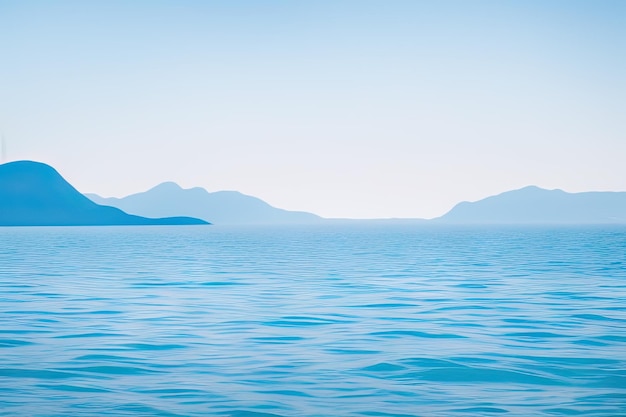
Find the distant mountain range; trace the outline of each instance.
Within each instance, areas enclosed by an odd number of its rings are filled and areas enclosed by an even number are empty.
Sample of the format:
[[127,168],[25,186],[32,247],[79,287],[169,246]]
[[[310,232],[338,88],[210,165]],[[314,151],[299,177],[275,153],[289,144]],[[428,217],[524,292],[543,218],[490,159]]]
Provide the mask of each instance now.
[[603,224],[626,223],[626,192],[598,192],[568,193],[561,190],[548,190],[533,186],[507,192],[474,202],[463,202],[458,204],[446,214],[438,218],[430,220],[418,219],[388,219],[370,220],[324,219],[310,213],[288,211],[275,208],[256,198],[232,191],[225,191],[210,193],[201,188],[183,189],[174,183],[168,182],[159,185],[145,192],[131,195],[123,198],[103,198],[93,194],[85,194],[97,203],[117,207],[129,213],[150,217],[161,216],[183,215],[201,218],[216,224],[299,224],[326,222],[374,222],[388,224],[581,224]]
[[81,194],[73,187],[53,168],[46,164],[29,161],[18,161],[0,165],[0,226],[52,226],[115,225],[179,225],[208,224],[203,220],[187,217],[176,217],[152,219],[134,215],[130,215],[117,208],[98,205]]
[[433,222],[451,224],[607,224],[626,223],[626,192],[592,192],[570,193],[560,190],[547,190],[532,185],[521,189],[506,192],[474,202],[463,202],[458,204],[442,217],[432,220]]
[[130,195],[123,198],[104,198],[94,194],[84,194],[96,203],[116,207],[128,213],[152,217],[182,215],[200,218],[215,224],[307,224],[321,222],[322,218],[314,214],[303,212],[285,210],[276,208],[257,198],[232,191],[207,192],[204,188],[184,189],[172,182],[165,182],[145,192]]
[[560,190],[548,190],[533,186],[506,192],[477,201],[460,203],[443,216],[432,220],[418,219],[387,219],[371,220],[325,219],[310,213],[283,210],[273,207],[262,200],[233,191],[208,192],[201,188],[184,189],[172,182],[163,183],[147,191],[122,198],[104,198],[94,194],[83,195],[63,179],[58,172],[46,164],[29,161],[18,161],[0,165],[0,226],[39,225],[145,225],[222,224],[310,224],[333,222],[375,222],[385,224],[535,224],[626,224],[626,192],[594,192],[570,193]]

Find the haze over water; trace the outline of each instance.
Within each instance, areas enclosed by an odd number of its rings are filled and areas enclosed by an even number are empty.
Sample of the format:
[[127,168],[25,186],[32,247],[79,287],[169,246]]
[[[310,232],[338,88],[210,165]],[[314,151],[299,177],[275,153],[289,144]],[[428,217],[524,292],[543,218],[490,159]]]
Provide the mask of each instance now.
[[312,227],[212,227],[0,228],[0,415],[59,416],[115,415],[194,416],[374,416],[581,415],[618,416],[626,411],[626,227],[496,228],[327,225]]
[[523,1],[463,0],[318,0],[309,2],[273,0],[58,1],[0,1],[0,132],[6,135],[6,161],[35,160],[52,164],[80,191],[120,197],[147,189],[168,180],[187,188],[202,187],[209,191],[236,190],[284,209],[311,212],[327,218],[431,218],[440,216],[460,201],[472,201],[529,185],[572,192],[626,190],[624,119],[626,112],[626,1],[527,0]]

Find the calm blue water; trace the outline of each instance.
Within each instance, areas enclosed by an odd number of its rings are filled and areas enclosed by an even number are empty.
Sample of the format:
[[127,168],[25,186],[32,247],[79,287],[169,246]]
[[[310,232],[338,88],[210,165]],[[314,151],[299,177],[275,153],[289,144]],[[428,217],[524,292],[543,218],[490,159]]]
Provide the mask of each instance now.
[[626,416],[626,228],[457,228],[335,225],[312,228],[128,227],[113,228],[0,228],[0,415],[5,416],[329,416],[484,416],[505,414],[519,416]]

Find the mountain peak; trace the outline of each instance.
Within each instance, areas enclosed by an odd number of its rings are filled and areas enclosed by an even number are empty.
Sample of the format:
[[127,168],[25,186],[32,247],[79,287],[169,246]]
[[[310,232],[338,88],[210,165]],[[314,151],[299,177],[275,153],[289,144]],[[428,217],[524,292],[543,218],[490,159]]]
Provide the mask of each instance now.
[[529,185],[515,190],[508,191],[509,193],[522,192],[542,192],[546,193],[561,192],[566,192],[560,189],[550,189],[544,188],[534,185]]
[[184,189],[181,187],[176,183],[171,181],[167,181],[159,184],[150,189],[149,191],[157,190],[164,191],[180,191]]
[[50,176],[60,176],[60,174],[50,165],[40,162],[28,160],[20,160],[16,161],[8,162],[0,165],[0,171],[5,175],[27,175]]
[[528,185],[513,191],[523,191],[525,190],[532,191],[530,190],[535,191],[541,190],[542,191],[546,191],[548,190],[535,185]]

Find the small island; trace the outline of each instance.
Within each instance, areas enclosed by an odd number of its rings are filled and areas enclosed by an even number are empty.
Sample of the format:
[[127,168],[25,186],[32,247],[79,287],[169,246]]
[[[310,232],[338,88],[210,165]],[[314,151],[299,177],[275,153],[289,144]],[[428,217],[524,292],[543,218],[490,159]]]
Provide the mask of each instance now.
[[201,219],[189,217],[150,218],[128,214],[117,208],[97,204],[83,195],[70,184],[53,168],[47,164],[31,161],[16,161],[0,165],[0,226],[106,226],[129,225],[206,225],[211,224]]

